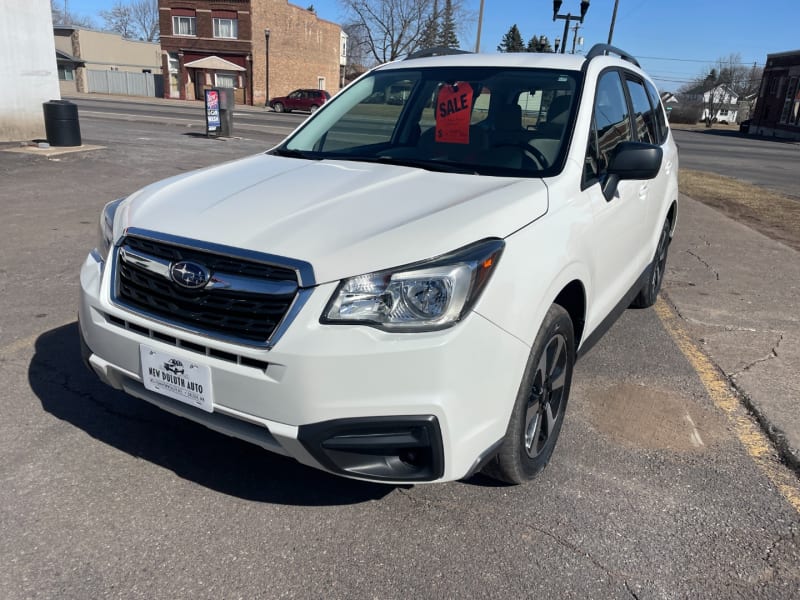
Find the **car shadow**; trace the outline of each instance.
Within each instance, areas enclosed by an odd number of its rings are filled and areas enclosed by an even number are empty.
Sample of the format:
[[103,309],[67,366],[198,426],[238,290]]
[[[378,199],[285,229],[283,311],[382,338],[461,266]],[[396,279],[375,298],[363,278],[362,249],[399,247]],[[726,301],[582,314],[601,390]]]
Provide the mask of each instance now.
[[106,386],[83,364],[80,354],[78,324],[74,322],[43,333],[35,342],[35,352],[28,369],[29,384],[46,411],[82,430],[94,438],[123,452],[170,470],[180,477],[217,491],[243,499],[280,504],[314,506],[353,504],[382,498],[394,490],[394,486],[366,483],[334,476],[264,450],[254,445],[223,435]]

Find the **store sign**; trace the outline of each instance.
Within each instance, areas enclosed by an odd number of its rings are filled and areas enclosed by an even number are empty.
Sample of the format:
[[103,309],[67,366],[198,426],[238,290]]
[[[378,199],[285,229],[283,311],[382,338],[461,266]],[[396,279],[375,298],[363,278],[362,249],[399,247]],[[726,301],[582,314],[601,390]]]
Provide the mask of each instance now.
[[220,119],[219,94],[219,90],[215,89],[207,89],[205,92],[205,109],[207,133],[216,132],[219,130],[221,123]]

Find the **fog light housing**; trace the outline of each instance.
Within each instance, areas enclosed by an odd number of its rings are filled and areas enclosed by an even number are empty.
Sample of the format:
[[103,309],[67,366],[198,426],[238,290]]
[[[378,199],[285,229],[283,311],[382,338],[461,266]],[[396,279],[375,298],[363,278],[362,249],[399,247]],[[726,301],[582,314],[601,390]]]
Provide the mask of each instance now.
[[335,473],[380,481],[418,482],[439,479],[444,474],[444,457],[440,427],[437,418],[431,414],[418,416],[376,417],[341,419],[301,426],[298,435],[299,440],[322,466]]

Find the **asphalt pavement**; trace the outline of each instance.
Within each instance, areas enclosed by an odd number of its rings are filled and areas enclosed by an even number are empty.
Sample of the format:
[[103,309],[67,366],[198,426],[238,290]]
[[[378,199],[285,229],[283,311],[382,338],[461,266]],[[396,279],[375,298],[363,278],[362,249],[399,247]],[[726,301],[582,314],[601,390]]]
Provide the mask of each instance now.
[[[139,114],[120,119],[98,117],[84,121],[84,138],[96,150],[0,152],[0,172],[8,184],[0,192],[0,388],[3,394],[0,440],[0,598],[443,597],[664,598],[800,598],[800,519],[796,476],[767,455],[768,468],[793,478],[785,485],[766,473],[753,454],[773,452],[742,435],[730,415],[752,424],[743,407],[753,404],[786,457],[793,447],[789,421],[797,400],[798,254],[687,198],[683,198],[662,299],[655,310],[629,310],[578,366],[564,428],[553,462],[528,486],[503,487],[479,476],[465,482],[398,488],[342,480],[215,433],[104,386],[80,364],[75,318],[78,267],[93,243],[101,204],[166,176],[258,152],[280,138],[255,126],[240,138],[211,140],[169,117],[147,118]],[[686,360],[660,307],[669,306],[689,338],[715,365],[711,373]],[[709,389],[721,381],[737,405],[720,411]],[[287,125],[301,116],[266,114]],[[258,107],[242,109],[253,117],[266,112]]]

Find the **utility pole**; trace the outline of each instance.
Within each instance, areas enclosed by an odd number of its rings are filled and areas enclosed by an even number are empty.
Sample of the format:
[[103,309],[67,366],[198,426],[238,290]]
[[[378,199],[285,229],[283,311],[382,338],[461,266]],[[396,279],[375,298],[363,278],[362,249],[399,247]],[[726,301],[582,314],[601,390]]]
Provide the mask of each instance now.
[[612,41],[615,23],[617,12],[619,0],[615,0],[613,12],[610,27],[608,39],[608,44],[611,45]]
[[475,48],[475,52],[478,53],[480,49],[480,44],[482,24],[483,19],[484,7],[484,0],[480,0],[479,15],[477,30],[477,36]]
[[572,28],[573,32],[573,40],[571,52],[573,54],[575,54],[576,48],[577,39],[578,39],[577,33],[581,26],[580,23],[576,23]]

